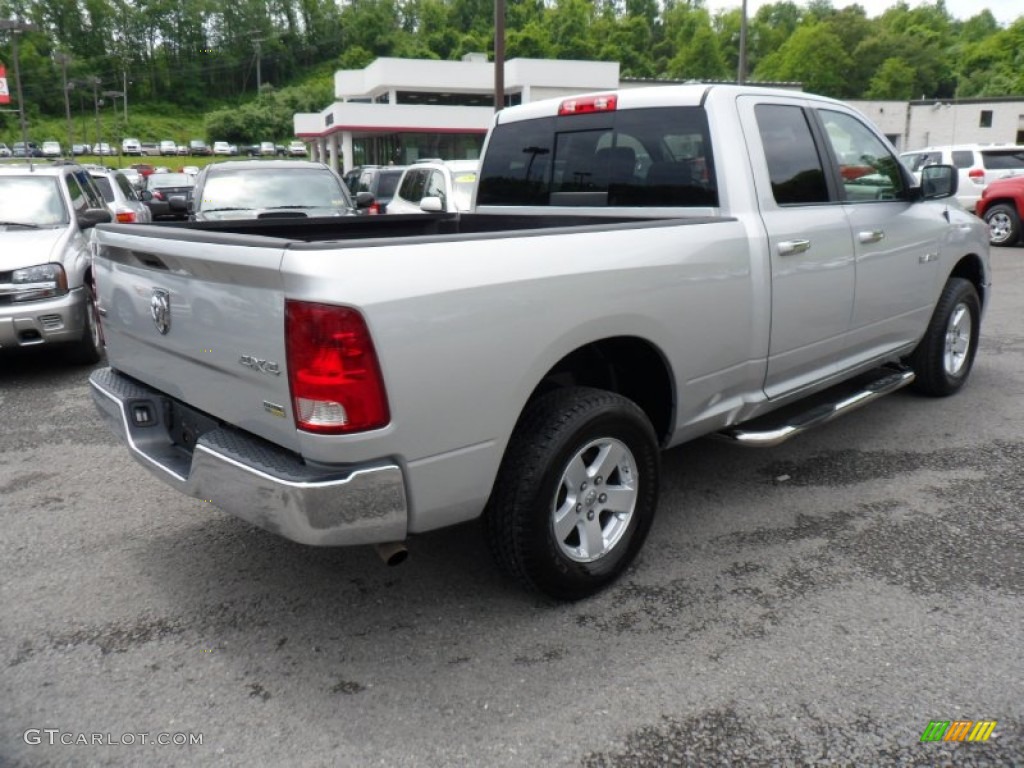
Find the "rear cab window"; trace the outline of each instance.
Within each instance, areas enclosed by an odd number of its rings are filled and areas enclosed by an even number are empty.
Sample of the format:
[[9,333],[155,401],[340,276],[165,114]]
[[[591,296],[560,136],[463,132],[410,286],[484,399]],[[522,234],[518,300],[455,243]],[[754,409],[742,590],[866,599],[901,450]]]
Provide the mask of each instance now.
[[479,206],[707,207],[718,206],[718,194],[706,113],[701,107],[654,107],[523,120],[495,126],[490,137],[480,172],[477,200]]

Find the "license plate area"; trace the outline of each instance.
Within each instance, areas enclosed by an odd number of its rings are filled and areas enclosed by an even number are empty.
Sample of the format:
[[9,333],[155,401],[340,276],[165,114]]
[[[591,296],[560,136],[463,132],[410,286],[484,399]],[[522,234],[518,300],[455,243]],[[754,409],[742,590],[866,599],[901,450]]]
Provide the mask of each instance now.
[[199,438],[208,431],[218,428],[220,424],[214,419],[200,412],[173,400],[169,400],[166,404],[165,422],[168,428],[168,433],[174,445],[192,454]]

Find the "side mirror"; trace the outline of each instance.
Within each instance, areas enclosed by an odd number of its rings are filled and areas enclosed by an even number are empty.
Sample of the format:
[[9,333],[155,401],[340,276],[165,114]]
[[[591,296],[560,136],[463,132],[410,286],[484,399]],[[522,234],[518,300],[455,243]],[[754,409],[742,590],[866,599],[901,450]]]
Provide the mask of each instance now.
[[144,202],[148,202],[153,200],[153,195],[151,191],[145,189],[140,191],[140,199]]
[[436,196],[429,196],[421,199],[420,204],[420,208],[425,212],[443,212],[444,210],[443,204],[441,198]]
[[373,194],[366,191],[356,193],[355,199],[356,207],[360,209],[368,208],[375,202],[375,198]]
[[922,199],[942,199],[954,196],[958,188],[959,174],[956,168],[950,165],[930,165],[921,169],[921,193]]
[[98,224],[105,223],[110,223],[113,219],[112,215],[109,210],[105,209],[91,208],[78,213],[77,217],[77,222],[80,229],[85,230],[94,227]]

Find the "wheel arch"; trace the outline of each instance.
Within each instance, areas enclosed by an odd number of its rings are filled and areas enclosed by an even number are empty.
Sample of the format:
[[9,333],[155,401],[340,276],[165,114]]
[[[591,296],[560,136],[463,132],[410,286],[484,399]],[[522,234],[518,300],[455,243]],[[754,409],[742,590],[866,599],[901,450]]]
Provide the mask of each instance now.
[[565,355],[542,376],[526,402],[531,402],[538,396],[559,388],[574,386],[586,386],[615,392],[635,402],[648,417],[660,442],[663,446],[671,434],[675,410],[675,387],[670,365],[661,350],[648,340],[635,336],[615,336],[596,340],[580,346]]
[[981,305],[985,307],[987,299],[986,287],[987,285],[985,265],[978,254],[969,254],[960,259],[954,267],[949,276],[951,278],[956,277],[965,279],[973,284],[978,294]]

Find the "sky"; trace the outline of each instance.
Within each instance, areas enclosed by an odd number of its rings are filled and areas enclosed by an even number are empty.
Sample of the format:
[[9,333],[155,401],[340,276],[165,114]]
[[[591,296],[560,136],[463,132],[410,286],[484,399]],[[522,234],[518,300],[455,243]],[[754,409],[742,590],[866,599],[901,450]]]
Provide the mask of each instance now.
[[[1007,25],[1024,15],[1024,0],[945,0],[945,7],[954,18],[964,20],[971,18],[987,6],[999,23]],[[857,3],[865,9],[870,18],[879,15],[895,3],[890,0],[832,0],[832,7],[841,8]],[[741,0],[706,0],[705,7],[714,14],[716,10],[738,8],[742,5]],[[773,0],[747,0],[748,17],[752,17],[759,7]],[[914,7],[922,4],[933,5],[933,0],[908,0],[908,5]],[[806,0],[793,0],[798,5],[806,5]]]

